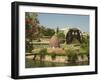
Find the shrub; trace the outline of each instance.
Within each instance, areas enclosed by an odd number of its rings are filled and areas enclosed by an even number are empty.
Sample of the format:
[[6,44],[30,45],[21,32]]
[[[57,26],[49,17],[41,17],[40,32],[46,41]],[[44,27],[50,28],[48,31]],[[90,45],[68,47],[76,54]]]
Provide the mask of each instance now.
[[56,59],[56,53],[52,53],[51,56],[53,61],[54,60]]
[[39,53],[40,57],[41,62],[45,57],[46,52],[47,54],[47,49],[46,48],[42,48],[44,49],[41,49]]
[[71,63],[75,63],[77,61],[78,57],[78,55],[76,51],[71,49],[70,49],[66,51],[66,54],[68,58],[68,62]]
[[25,41],[25,48],[26,52],[31,53],[33,49],[33,45],[34,44],[30,43],[30,41]]
[[42,54],[46,54],[47,53],[47,49],[46,48],[42,48],[44,49],[41,49],[39,53]]

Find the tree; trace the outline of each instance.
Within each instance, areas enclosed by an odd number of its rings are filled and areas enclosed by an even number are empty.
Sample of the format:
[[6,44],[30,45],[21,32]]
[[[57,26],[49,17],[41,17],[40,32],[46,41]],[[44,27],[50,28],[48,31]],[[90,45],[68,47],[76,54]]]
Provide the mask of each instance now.
[[67,49],[69,50],[65,50],[66,54],[68,58],[68,62],[71,63],[76,63],[76,62],[78,59],[78,55],[76,51],[71,49]]
[[55,32],[53,29],[42,26],[40,28],[40,34],[42,34],[42,36],[53,36]]
[[57,27],[56,32],[58,35],[59,31],[59,27]]
[[38,17],[37,13],[30,12],[26,12],[25,15],[25,20],[26,34],[26,38],[30,40],[32,40],[35,36],[36,38],[36,36],[38,33],[39,22],[37,17]]
[[38,17],[37,13],[30,12],[26,12],[25,15],[25,33],[26,41],[25,39],[26,48],[26,52],[31,52],[33,48],[32,41],[35,37],[37,37],[38,32],[39,22],[37,17]]
[[61,39],[65,39],[65,34],[63,32],[59,32],[58,35],[59,38]]
[[60,40],[60,43],[65,43],[65,34],[62,32],[58,32],[58,34],[57,35]]
[[46,54],[47,54],[47,50],[48,49],[45,48],[41,49],[39,53],[40,55],[40,61],[44,61],[42,60],[44,59]]
[[89,58],[89,35],[85,36],[83,36],[82,39],[81,49],[85,51],[88,58]]
[[50,36],[54,35],[55,31],[53,29],[47,28],[45,34],[46,36]]

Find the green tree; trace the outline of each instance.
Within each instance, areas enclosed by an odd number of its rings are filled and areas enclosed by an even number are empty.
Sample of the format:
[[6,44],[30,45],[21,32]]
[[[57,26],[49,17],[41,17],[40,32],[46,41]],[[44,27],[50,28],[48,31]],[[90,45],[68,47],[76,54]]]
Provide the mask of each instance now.
[[57,35],[60,40],[60,43],[65,43],[65,34],[62,32],[58,32],[58,34]]
[[78,59],[78,55],[76,51],[71,49],[67,50],[66,49],[66,54],[68,58],[68,62],[71,63],[76,63],[77,59]]
[[54,29],[48,28],[43,26],[39,26],[41,27],[38,27],[39,35],[39,37],[46,36],[50,36],[54,35],[55,32]]
[[59,27],[57,27],[56,32],[58,35],[59,31]]
[[61,39],[65,39],[65,34],[63,32],[59,32],[58,35],[59,38]]
[[30,12],[26,12],[25,15],[25,30],[26,34],[25,32],[26,41],[25,39],[26,44],[25,42],[26,46],[26,52],[29,51],[27,52],[31,52],[33,48],[32,49],[33,44],[32,46],[32,41],[36,36],[37,38],[38,32],[39,22],[37,17],[38,17],[37,13]]
[[25,15],[25,20],[26,34],[26,39],[27,37],[30,41],[31,40],[35,37],[36,37],[36,36],[38,33],[39,22],[37,17],[38,17],[37,13],[30,12],[26,12]]
[[81,47],[82,48],[87,51],[89,51],[89,36],[86,36],[82,38],[82,42]]
[[88,59],[89,57],[89,36],[85,36],[82,38],[81,49],[83,50],[87,53],[84,54],[87,55]]
[[44,59],[46,54],[47,54],[47,50],[48,49],[45,48],[41,49],[39,53],[40,55],[40,61],[44,61],[42,60]]
[[47,36],[51,36],[54,35],[55,31],[53,29],[47,28],[46,31],[45,35]]

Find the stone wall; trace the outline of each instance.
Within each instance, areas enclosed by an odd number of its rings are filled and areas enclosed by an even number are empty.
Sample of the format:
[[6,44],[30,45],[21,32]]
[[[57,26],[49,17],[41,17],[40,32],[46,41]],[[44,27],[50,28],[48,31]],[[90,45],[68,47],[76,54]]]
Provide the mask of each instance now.
[[[66,56],[55,56],[55,58],[51,58],[53,57],[50,55],[45,55],[44,59],[43,57],[42,60],[43,61],[55,62],[68,63],[68,57]],[[89,60],[87,56],[85,55],[83,55],[83,57],[79,55],[76,61],[77,62],[81,62],[88,61]],[[35,55],[30,55],[32,56],[26,56],[26,58],[31,59],[33,59],[35,56]],[[35,59],[33,60],[41,60],[40,57],[40,55],[36,55]]]

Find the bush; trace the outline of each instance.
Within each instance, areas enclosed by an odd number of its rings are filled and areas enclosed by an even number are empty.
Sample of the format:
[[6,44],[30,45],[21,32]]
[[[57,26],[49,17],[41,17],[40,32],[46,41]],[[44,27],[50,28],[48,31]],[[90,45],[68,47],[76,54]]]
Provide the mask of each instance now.
[[65,39],[65,34],[62,32],[58,32],[57,35],[60,39]]
[[44,48],[40,50],[39,54],[45,55],[47,53],[47,49],[45,48]]
[[30,43],[30,41],[25,41],[25,48],[26,52],[31,53],[33,49],[33,44]]
[[56,53],[52,53],[51,56],[53,61],[54,60],[56,59]]
[[41,49],[39,53],[40,54],[40,58],[41,62],[45,57],[46,52],[47,54],[47,49],[46,48],[42,48],[44,49]]
[[71,49],[67,50],[66,53],[68,58],[68,62],[71,63],[75,63],[77,61],[78,57],[78,55],[76,51]]

